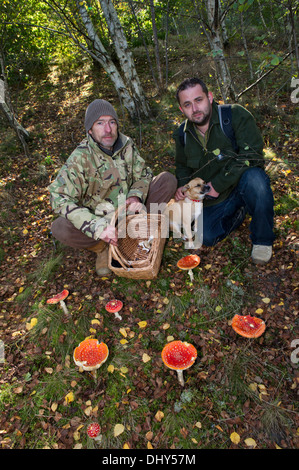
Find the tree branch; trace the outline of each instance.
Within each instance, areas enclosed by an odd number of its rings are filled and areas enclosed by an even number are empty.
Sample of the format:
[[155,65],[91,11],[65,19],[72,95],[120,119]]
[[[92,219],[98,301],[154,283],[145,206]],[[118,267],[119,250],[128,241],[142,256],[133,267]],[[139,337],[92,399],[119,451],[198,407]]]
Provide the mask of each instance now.
[[241,96],[250,90],[260,82],[268,75],[283,63],[294,51],[294,48],[293,50],[287,53],[280,62],[280,63],[276,65],[272,68],[266,72],[257,80],[252,84],[241,92],[236,96],[236,101],[238,101]]

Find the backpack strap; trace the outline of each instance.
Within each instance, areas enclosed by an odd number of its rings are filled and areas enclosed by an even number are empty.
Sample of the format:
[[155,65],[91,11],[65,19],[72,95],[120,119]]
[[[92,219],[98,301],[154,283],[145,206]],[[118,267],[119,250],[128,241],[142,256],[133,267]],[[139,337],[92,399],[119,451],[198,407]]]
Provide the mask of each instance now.
[[226,104],[222,105],[218,105],[219,120],[220,122],[221,128],[224,133],[231,141],[233,147],[236,152],[239,150],[237,144],[234,131],[232,124],[232,112],[231,105],[229,104]]
[[[239,150],[236,140],[234,130],[232,124],[232,110],[230,104],[225,104],[223,105],[218,105],[218,110],[220,125],[223,132],[231,141],[233,148],[237,154]],[[179,137],[181,145],[184,147],[186,142],[186,132],[184,131],[186,120],[179,127]]]
[[186,132],[184,132],[185,122],[187,121],[184,121],[179,127],[179,137],[181,145],[184,147],[186,142]]

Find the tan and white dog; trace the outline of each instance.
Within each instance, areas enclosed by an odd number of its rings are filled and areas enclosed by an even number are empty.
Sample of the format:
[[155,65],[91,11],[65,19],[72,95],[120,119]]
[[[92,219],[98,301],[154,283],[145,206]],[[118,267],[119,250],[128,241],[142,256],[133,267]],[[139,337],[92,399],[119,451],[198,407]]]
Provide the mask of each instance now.
[[[165,210],[164,214],[169,220],[169,227],[173,234],[174,238],[183,238],[189,242],[189,248],[193,248],[194,244],[192,240],[192,224],[194,221],[194,226],[193,230],[196,235],[199,227],[197,226],[198,218],[202,212],[203,204],[203,200],[205,196],[211,189],[201,178],[195,178],[184,186],[183,192],[185,193],[185,199],[177,201],[173,199],[169,202]],[[181,228],[183,228],[183,233],[182,235]]]

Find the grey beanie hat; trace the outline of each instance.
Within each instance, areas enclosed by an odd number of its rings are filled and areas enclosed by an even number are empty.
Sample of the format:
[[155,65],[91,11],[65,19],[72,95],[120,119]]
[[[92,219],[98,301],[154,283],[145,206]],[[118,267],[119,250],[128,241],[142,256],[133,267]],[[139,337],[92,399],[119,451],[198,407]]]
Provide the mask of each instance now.
[[88,105],[85,115],[85,128],[87,133],[98,118],[102,116],[112,116],[116,120],[118,125],[118,117],[116,112],[113,107],[108,101],[101,99],[97,99]]

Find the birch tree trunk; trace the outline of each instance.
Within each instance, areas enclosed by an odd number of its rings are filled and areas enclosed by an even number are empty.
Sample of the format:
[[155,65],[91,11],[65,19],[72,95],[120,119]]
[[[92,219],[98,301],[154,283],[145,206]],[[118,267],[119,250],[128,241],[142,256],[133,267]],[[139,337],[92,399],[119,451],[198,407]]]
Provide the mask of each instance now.
[[11,101],[8,87],[6,77],[4,62],[3,51],[0,51],[0,57],[1,73],[5,80],[0,79],[0,108],[7,121],[9,125],[14,131],[24,151],[25,157],[30,155],[29,148],[26,139],[30,138],[29,137],[29,133],[18,121],[15,114]]
[[199,6],[196,0],[192,0],[198,14],[199,20],[208,41],[214,61],[216,69],[217,78],[223,100],[226,102],[229,96],[234,102],[236,98],[236,94],[230,74],[229,68],[225,59],[224,50],[221,32],[220,7],[219,0],[205,0],[205,9],[203,5]]
[[101,7],[105,17],[112,41],[113,41],[114,46],[127,86],[130,90],[132,98],[136,104],[141,115],[148,117],[149,115],[149,107],[140,82],[135,66],[133,57],[128,45],[124,32],[113,4],[111,0],[100,0]]
[[210,34],[210,42],[215,63],[217,72],[219,77],[219,83],[222,95],[225,102],[226,102],[228,97],[229,97],[235,100],[236,96],[235,90],[232,81],[230,74],[229,68],[226,61],[224,53],[224,48],[221,33],[220,8],[219,0],[206,0],[206,7],[207,11],[208,23]]
[[97,61],[98,61],[107,73],[119,95],[120,100],[121,102],[128,112],[131,118],[134,119],[139,116],[139,110],[136,102],[132,98],[122,77],[102,43],[96,31],[84,4],[81,0],[76,0],[77,7],[89,39],[94,49],[90,50],[83,48]]

